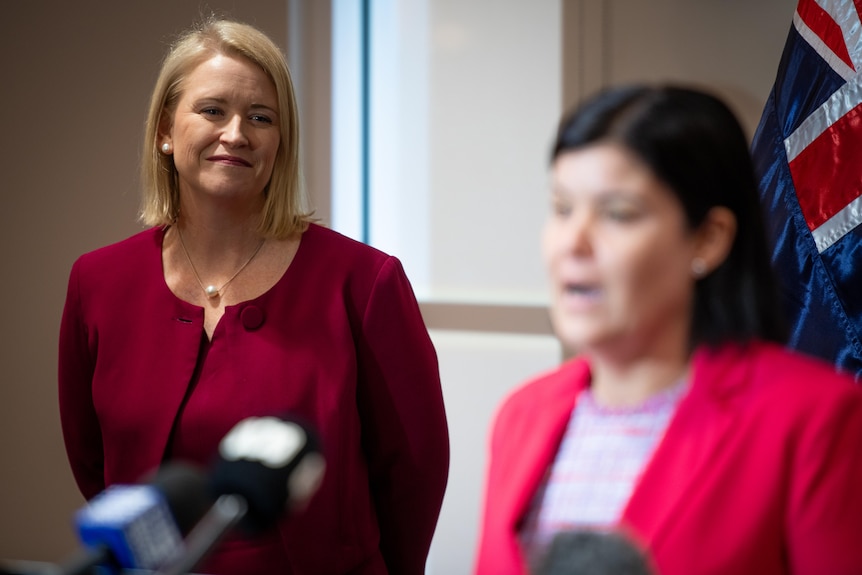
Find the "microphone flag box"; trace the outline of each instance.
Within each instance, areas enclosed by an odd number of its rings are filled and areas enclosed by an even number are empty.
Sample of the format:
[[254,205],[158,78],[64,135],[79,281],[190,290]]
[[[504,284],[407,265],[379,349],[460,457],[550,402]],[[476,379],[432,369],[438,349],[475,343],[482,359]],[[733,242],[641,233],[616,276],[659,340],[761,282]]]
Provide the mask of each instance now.
[[110,487],[95,497],[75,514],[75,522],[80,540],[84,545],[95,549],[108,548],[114,558],[122,568],[156,569],[183,549],[183,540],[166,500],[157,489],[149,485],[116,485]]

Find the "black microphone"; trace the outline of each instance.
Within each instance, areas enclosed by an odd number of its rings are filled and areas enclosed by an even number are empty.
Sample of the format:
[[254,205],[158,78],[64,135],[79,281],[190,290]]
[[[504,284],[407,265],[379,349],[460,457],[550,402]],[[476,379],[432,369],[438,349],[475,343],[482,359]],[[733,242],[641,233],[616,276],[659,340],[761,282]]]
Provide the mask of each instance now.
[[235,425],[220,443],[210,482],[211,492],[217,496],[216,502],[188,534],[183,553],[177,558],[159,569],[156,575],[181,575],[191,572],[208,556],[228,532],[235,527],[252,534],[271,527],[286,512],[297,509],[306,504],[322,482],[325,466],[318,438],[311,428],[294,418],[287,417],[266,416],[246,418]]
[[545,557],[533,575],[656,575],[647,556],[623,533],[611,531],[575,530],[557,533],[553,539]]
[[88,575],[97,571],[117,575],[123,570],[138,569],[148,570],[157,568],[182,552],[183,537],[210,507],[212,500],[206,497],[208,486],[206,476],[198,469],[184,463],[172,463],[164,466],[149,478],[150,482],[131,485],[114,484],[93,498],[75,514],[74,521],[78,537],[85,549],[58,569],[64,575]]

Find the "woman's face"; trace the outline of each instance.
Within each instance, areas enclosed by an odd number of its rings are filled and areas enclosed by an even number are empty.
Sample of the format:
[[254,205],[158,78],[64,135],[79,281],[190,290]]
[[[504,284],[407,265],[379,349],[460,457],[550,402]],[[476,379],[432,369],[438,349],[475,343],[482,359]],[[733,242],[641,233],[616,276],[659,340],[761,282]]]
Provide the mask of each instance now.
[[687,346],[694,286],[691,268],[696,253],[694,236],[688,230],[683,209],[673,192],[633,155],[621,147],[609,144],[598,145],[562,153],[555,161],[552,169],[551,212],[544,231],[543,252],[552,287],[551,317],[555,330],[565,347],[575,351],[596,352],[629,359],[642,356],[651,350],[668,349],[678,354],[680,346]]
[[181,85],[181,95],[169,122],[164,122],[159,146],[166,142],[171,145],[181,193],[184,197],[204,195],[226,199],[259,197],[270,180],[280,141],[277,92],[272,82],[260,68],[244,58],[216,55],[194,68]]

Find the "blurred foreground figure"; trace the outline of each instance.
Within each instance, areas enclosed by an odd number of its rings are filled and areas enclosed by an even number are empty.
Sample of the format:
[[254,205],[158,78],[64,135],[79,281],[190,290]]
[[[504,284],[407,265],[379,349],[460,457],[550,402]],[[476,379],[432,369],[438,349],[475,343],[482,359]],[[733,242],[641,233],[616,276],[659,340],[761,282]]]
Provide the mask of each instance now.
[[758,203],[757,186],[744,132],[730,110],[714,96],[689,88],[635,86],[611,89],[594,97],[561,122],[552,156],[551,211],[544,234],[543,251],[552,290],[551,316],[555,333],[574,358],[516,390],[499,407],[492,433],[482,532],[475,571],[481,575],[519,574],[540,568],[556,533],[581,529],[617,530],[634,540],[660,575],[734,574],[739,575],[862,574],[862,460],[857,453],[862,434],[862,390],[825,363],[787,351]]

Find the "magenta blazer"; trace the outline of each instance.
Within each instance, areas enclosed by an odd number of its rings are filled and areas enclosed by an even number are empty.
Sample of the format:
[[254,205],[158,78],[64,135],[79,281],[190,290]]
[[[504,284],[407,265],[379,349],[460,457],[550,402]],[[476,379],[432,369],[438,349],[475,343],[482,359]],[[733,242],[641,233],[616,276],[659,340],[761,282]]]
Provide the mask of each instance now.
[[[754,343],[747,347],[728,346],[716,352],[700,349],[693,360],[693,382],[624,510],[622,524],[648,551],[660,575],[859,575],[862,568],[862,389],[824,364],[788,352],[772,344]],[[499,410],[493,431],[481,537],[475,568],[476,575],[510,575],[527,573],[517,536],[521,521],[555,453],[579,394],[590,382],[587,362],[576,359],[534,380],[511,395]]]
[[[276,285],[258,298],[228,307],[213,336],[228,338],[233,353],[228,366],[244,391],[212,396],[214,433],[219,438],[240,420],[250,416],[289,411],[311,422],[321,434],[327,466],[323,484],[304,511],[284,518],[275,537],[283,542],[291,573],[422,574],[448,477],[449,442],[436,355],[409,282],[398,259],[314,224],[304,234],[294,260]],[[196,366],[203,335],[203,309],[176,298],[164,281],[161,256],[163,228],[154,228],[79,258],[72,268],[60,332],[59,359],[59,396],[62,427],[70,464],[82,494],[88,499],[114,483],[135,483],[163,461],[172,428]],[[272,573],[251,551],[242,560],[242,573]],[[201,447],[215,451],[217,441]]]

